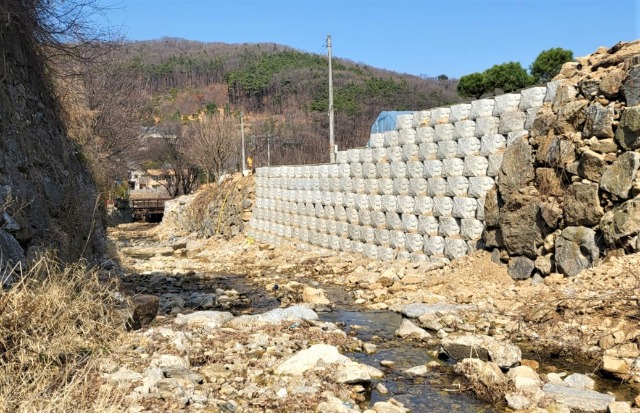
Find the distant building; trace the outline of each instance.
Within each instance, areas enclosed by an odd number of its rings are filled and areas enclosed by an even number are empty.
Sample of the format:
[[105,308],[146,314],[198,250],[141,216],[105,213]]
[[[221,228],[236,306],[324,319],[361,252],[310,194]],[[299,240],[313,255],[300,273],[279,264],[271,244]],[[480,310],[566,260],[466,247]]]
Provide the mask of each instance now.
[[128,181],[129,187],[129,196],[131,199],[150,198],[170,198],[170,195],[166,188],[169,178],[167,175],[166,171],[159,169],[152,169],[142,170],[138,169],[138,170],[129,171],[129,177]]

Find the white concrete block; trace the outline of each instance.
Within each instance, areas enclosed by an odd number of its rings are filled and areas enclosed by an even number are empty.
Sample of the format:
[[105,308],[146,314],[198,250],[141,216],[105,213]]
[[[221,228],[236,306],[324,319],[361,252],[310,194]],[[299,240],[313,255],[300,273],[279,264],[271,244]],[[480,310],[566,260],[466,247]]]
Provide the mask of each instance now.
[[419,161],[408,161],[406,164],[406,177],[411,178],[423,178],[424,176],[424,166],[423,162]]
[[316,229],[318,233],[327,233],[327,220],[323,219],[318,219],[316,225],[317,225]]
[[436,236],[438,231],[439,223],[438,219],[434,216],[430,216],[420,215],[418,218],[418,230],[420,234],[427,236]]
[[421,111],[415,111],[413,114],[413,120],[412,125],[415,129],[421,126],[428,125],[430,121],[431,111],[429,110],[425,110]]
[[414,252],[416,253],[411,253],[409,260],[411,262],[415,264],[419,264],[424,262],[428,262],[430,261],[429,257],[421,252]]
[[334,177],[336,178],[330,178],[331,180],[331,190],[334,192],[338,192],[342,190],[341,182],[340,178]]
[[500,171],[500,167],[502,166],[502,159],[504,155],[500,153],[498,153],[494,155],[490,155],[486,158],[489,160],[489,166],[487,166],[487,176],[491,176],[493,177],[497,176]]
[[386,228],[386,216],[385,212],[381,211],[380,211],[375,210],[371,211],[371,226],[375,228]]
[[362,178],[363,176],[363,170],[362,163],[358,162],[353,162],[351,163],[350,164],[350,176],[353,178]]
[[358,254],[364,254],[364,244],[360,242],[352,242],[352,252]]
[[324,206],[320,203],[316,203],[315,206],[315,216],[318,218],[324,218]]
[[323,191],[330,191],[331,189],[331,178],[325,177],[321,178],[320,179],[320,190]]
[[453,200],[449,197],[433,197],[433,207],[432,212],[433,216],[441,218],[444,217],[450,217],[452,213],[453,205]]
[[378,194],[379,192],[379,180],[377,179],[365,179],[365,192],[368,194]]
[[428,143],[421,143],[419,146],[419,150],[420,160],[424,161],[429,160],[433,160],[437,158],[438,147],[437,143],[430,142]]
[[455,238],[445,238],[445,244],[444,253],[447,258],[452,259],[458,259],[466,255],[468,248],[466,243],[464,240]]
[[331,220],[335,220],[336,218],[335,210],[334,206],[329,205],[325,205],[324,208],[324,215],[326,219]]
[[394,178],[403,178],[407,176],[406,162],[392,162],[391,165],[391,177]]
[[487,158],[480,156],[467,156],[464,160],[464,170],[463,175],[468,177],[475,176],[486,176],[488,166],[488,162]]
[[406,234],[401,231],[395,230],[390,232],[390,246],[393,248],[400,249],[404,249],[406,246]]
[[388,154],[386,146],[385,148],[375,148],[372,150],[373,162],[377,164],[381,163],[382,162],[388,162]]
[[416,129],[416,137],[415,139],[417,144],[430,143],[434,142],[435,134],[433,127],[429,126],[421,126]]
[[441,177],[443,174],[443,164],[441,160],[427,160],[423,162],[424,168],[423,174],[426,178]]
[[350,226],[349,224],[349,230],[348,235],[349,233],[349,238],[354,241],[362,241],[362,227],[359,225],[355,224],[351,224]]
[[397,198],[395,195],[382,195],[382,211],[385,212],[397,212],[398,209]]
[[410,195],[415,196],[419,196],[426,195],[427,189],[427,180],[424,178],[409,178],[409,191]]
[[470,111],[469,118],[473,120],[479,118],[492,116],[494,108],[495,103],[493,99],[482,99],[471,102],[471,107]]
[[364,243],[364,248],[363,255],[368,258],[374,260],[378,260],[379,256],[378,257],[379,251],[376,245]]
[[450,111],[450,107],[443,107],[431,109],[430,126],[432,126],[449,122]]
[[399,135],[398,131],[385,131],[384,133],[383,131],[384,139],[384,145],[385,147],[389,147],[398,146],[399,142]]
[[369,210],[368,210],[362,209],[364,210],[359,210],[358,214],[359,216],[359,224],[363,226],[370,226],[372,222],[371,219],[371,215]]
[[312,201],[314,204],[317,203],[321,203],[321,192],[319,191],[311,191],[312,195]]
[[458,220],[452,217],[440,217],[439,222],[438,235],[445,237],[449,237],[456,236],[460,234],[460,228]]
[[375,229],[374,237],[374,241],[377,245],[386,247],[390,245],[390,234],[388,230],[384,229]]
[[402,230],[406,233],[417,233],[418,231],[418,218],[416,215],[407,213],[405,214],[403,213],[401,218],[402,222]]
[[319,245],[319,234],[315,231],[309,230],[309,240],[308,242],[314,245]]
[[311,168],[311,177],[314,178],[319,178],[320,176],[320,169],[319,165],[312,165]]
[[400,130],[412,128],[413,122],[413,114],[399,114],[396,118],[396,129]]
[[481,142],[478,138],[474,137],[469,137],[467,138],[462,138],[458,140],[457,157],[462,158],[471,155],[480,155]]
[[453,197],[453,203],[452,216],[455,218],[475,218],[477,206],[478,204],[476,198],[462,197]]
[[471,104],[462,103],[464,104],[458,104],[450,106],[450,113],[449,120],[451,123],[455,123],[459,121],[469,119],[470,112],[471,108]]
[[362,149],[358,148],[347,149],[349,161],[351,163],[359,163],[361,162],[360,157],[361,159],[361,150]]
[[350,253],[352,252],[352,248],[351,241],[349,238],[342,238],[341,236],[340,241],[340,251]]
[[454,140],[455,126],[449,123],[443,124],[438,124],[433,127],[435,132],[434,137],[434,141],[437,142]]
[[484,224],[480,220],[474,219],[461,219],[460,224],[460,234],[463,239],[468,240],[476,240],[481,238],[484,228]]
[[394,193],[394,183],[392,179],[390,178],[381,178],[383,179],[379,179],[379,186],[378,190],[381,195],[393,195]]
[[396,197],[397,201],[397,212],[404,214],[413,214],[414,212],[415,202],[414,197],[407,195],[400,195]]
[[333,192],[332,195],[333,198],[332,203],[333,206],[345,206],[344,195],[342,192]]
[[432,177],[427,179],[427,195],[431,197],[444,196],[446,192],[447,182],[445,178],[441,177]]
[[352,192],[348,193],[344,193],[344,206],[347,208],[355,208],[356,206],[356,196],[357,195]]
[[329,177],[332,178],[339,178],[341,177],[340,173],[340,169],[339,164],[335,163],[337,164],[330,164],[328,168],[329,172]]
[[371,194],[367,196],[369,197],[369,205],[371,210],[374,211],[382,211],[382,196],[377,194]]
[[403,260],[407,261],[410,259],[411,255],[411,253],[407,251],[403,250],[401,250],[397,252],[396,259],[400,261]]
[[379,148],[384,146],[384,135],[381,133],[372,133],[371,135],[370,133],[369,146],[372,148]]
[[393,146],[395,147],[391,147],[387,148],[387,150],[388,158],[389,162],[399,162],[403,161],[403,154],[402,147],[400,146]]
[[365,194],[356,194],[355,199],[355,204],[357,209],[361,210],[365,209],[369,210],[369,195]]
[[334,235],[330,235],[329,238],[329,245],[330,249],[337,251],[341,250],[340,249],[340,237]]
[[462,120],[455,123],[454,128],[454,139],[467,138],[475,136],[475,122],[471,120]]
[[524,130],[524,124],[526,120],[526,114],[522,112],[518,111],[513,111],[509,112],[505,112],[501,114],[500,119],[499,133],[504,134],[512,132],[516,132]]
[[553,103],[555,99],[556,94],[558,87],[564,82],[559,80],[557,81],[551,81],[546,84],[546,92],[543,103]]
[[421,215],[431,215],[433,211],[433,198],[426,196],[415,196],[414,213]]
[[541,108],[531,108],[526,110],[526,117],[525,124],[524,126],[525,130],[531,130],[533,127],[534,123]]
[[533,108],[541,107],[545,101],[545,97],[547,94],[547,87],[543,86],[534,87],[525,89],[520,92],[522,97],[521,98],[519,108],[524,111]]
[[437,159],[443,159],[452,158],[456,157],[457,151],[457,141],[441,141],[437,143],[437,147],[438,146],[436,155]]
[[469,178],[468,196],[476,198],[484,198],[487,192],[494,187],[495,183],[493,178],[486,176],[482,177],[473,177]]
[[406,249],[410,252],[422,252],[424,245],[424,240],[423,236],[415,233],[411,233],[406,235]]
[[398,231],[402,229],[402,224],[401,219],[399,214],[395,212],[385,212],[387,223],[386,227],[392,230]]
[[365,179],[361,178],[354,178],[353,181],[353,191],[356,193],[364,193],[366,192],[365,187]]
[[521,96],[520,93],[506,93],[508,94],[499,95],[494,97],[494,101],[495,103],[494,107],[493,116],[499,117],[503,113],[518,110],[519,105]]
[[411,128],[403,129],[399,131],[399,145],[403,145],[414,144],[416,143],[416,131],[413,127]]
[[481,138],[481,143],[480,154],[483,156],[488,156],[499,152],[506,147],[506,139],[504,135],[498,134],[491,135],[486,135]]
[[456,176],[452,177],[447,177],[447,185],[445,194],[448,196],[466,196],[469,186],[469,181],[467,177],[461,176]]
[[374,229],[370,227],[363,227],[362,230],[362,237],[364,242],[368,244],[374,244],[375,233],[375,229]]
[[292,238],[299,239],[300,239],[300,228],[293,228],[292,233]]
[[380,178],[391,178],[391,164],[389,163],[378,163],[376,164],[377,172],[377,176]]
[[444,238],[440,236],[424,236],[424,251],[426,255],[430,256],[442,254],[444,253]]
[[366,162],[362,164],[362,166],[363,178],[370,179],[375,179],[378,177],[377,174],[377,169],[376,165],[372,162]]
[[464,163],[463,159],[457,158],[450,158],[448,159],[443,159],[442,161],[443,167],[442,176],[445,177],[462,176],[464,171]]
[[419,146],[415,144],[411,143],[412,144],[405,144],[402,146],[403,154],[403,160],[406,161],[416,161],[420,159],[419,148]]
[[300,234],[299,236],[301,241],[308,243],[309,241],[309,231],[306,229],[302,229],[300,230]]
[[313,203],[309,202],[305,204],[305,216],[310,217],[315,217],[315,206]]
[[318,166],[318,173],[320,178],[328,178],[329,176],[329,165],[327,164],[323,164]]
[[381,246],[379,248],[379,255],[378,259],[382,261],[390,261],[395,259],[396,255],[395,250],[389,247],[385,247]]
[[396,178],[393,180],[394,186],[394,195],[408,195],[409,193],[409,180],[406,178]]
[[343,177],[350,177],[351,175],[351,164],[349,163],[341,163],[339,164],[340,172],[340,176]]
[[336,223],[337,229],[337,235],[343,237],[347,237],[348,235],[349,223],[340,221]]

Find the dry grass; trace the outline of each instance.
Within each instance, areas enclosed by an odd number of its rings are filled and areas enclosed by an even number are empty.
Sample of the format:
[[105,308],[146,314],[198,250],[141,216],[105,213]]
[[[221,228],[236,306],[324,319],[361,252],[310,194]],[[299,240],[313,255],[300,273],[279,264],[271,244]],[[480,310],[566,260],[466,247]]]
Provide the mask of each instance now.
[[121,410],[119,395],[101,393],[97,367],[100,361],[121,338],[123,319],[114,311],[115,301],[111,293],[113,286],[99,280],[97,271],[89,269],[81,262],[62,268],[54,259],[42,257],[19,282],[6,291],[0,291],[0,412],[113,412]]

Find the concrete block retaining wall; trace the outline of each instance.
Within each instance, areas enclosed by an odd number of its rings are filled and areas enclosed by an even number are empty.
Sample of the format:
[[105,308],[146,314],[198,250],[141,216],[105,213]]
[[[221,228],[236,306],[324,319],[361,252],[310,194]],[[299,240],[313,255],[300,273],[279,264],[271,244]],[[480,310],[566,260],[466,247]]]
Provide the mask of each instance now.
[[486,193],[494,187],[504,149],[520,136],[527,135],[538,110],[544,103],[553,101],[557,86],[553,82],[547,86],[535,87],[501,96],[398,116],[398,130],[371,135],[368,147],[338,151],[335,164],[265,167],[256,170],[256,200],[248,234],[260,241],[277,244],[284,238],[293,238],[303,242],[335,250],[361,253],[371,258],[385,260],[400,258],[416,260],[445,261],[458,258],[478,248],[484,227],[484,204]]

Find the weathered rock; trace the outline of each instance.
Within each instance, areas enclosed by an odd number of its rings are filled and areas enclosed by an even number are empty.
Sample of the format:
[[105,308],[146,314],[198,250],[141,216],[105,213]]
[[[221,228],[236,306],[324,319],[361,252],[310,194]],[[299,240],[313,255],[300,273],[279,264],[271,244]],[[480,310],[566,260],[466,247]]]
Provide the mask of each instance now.
[[559,271],[570,276],[575,276],[583,270],[596,264],[599,260],[599,250],[595,242],[595,231],[589,228],[583,227],[567,227],[562,232],[560,236],[556,238],[555,249],[555,255],[556,265]]
[[535,176],[533,161],[533,150],[526,137],[522,137],[515,140],[506,150],[504,154],[503,160],[497,180],[497,183],[500,196],[504,201],[508,200],[512,193],[532,182]]
[[501,368],[509,368],[520,362],[521,358],[521,351],[519,347],[508,342],[501,342],[490,336],[478,335],[463,335],[461,336],[449,336],[442,339],[441,344],[442,351],[451,358],[459,361],[468,358],[477,358],[484,361],[493,361]]
[[401,312],[405,316],[411,318],[418,318],[425,314],[442,313],[454,313],[460,311],[471,310],[475,309],[475,306],[462,304],[434,304],[412,303],[404,306]]
[[555,229],[563,215],[563,209],[555,198],[552,198],[540,204],[540,214],[546,225],[551,229]]
[[316,344],[306,349],[302,350],[283,362],[275,368],[274,373],[281,375],[301,375],[308,370],[314,367],[321,360],[328,365],[333,363],[344,364],[351,363],[348,357],[341,355],[336,347],[324,344]]
[[612,139],[603,139],[591,138],[588,142],[591,150],[598,153],[605,154],[612,153],[616,153],[618,149],[616,142]]
[[395,336],[407,339],[412,339],[425,340],[431,338],[431,334],[421,328],[417,326],[408,319],[403,319],[401,326],[395,332]]
[[578,91],[569,80],[563,80],[557,87],[555,97],[552,106],[553,110],[557,112],[563,107],[575,99]]
[[138,330],[148,326],[155,318],[157,314],[159,305],[159,297],[152,295],[139,295],[133,297],[131,300],[133,309],[132,314],[128,322],[128,327],[133,330]]
[[542,381],[539,376],[531,367],[525,366],[520,366],[509,369],[507,375],[513,383],[516,389],[524,392],[533,393],[537,391],[542,385]]
[[551,273],[552,267],[552,254],[548,254],[543,256],[538,256],[534,262],[535,268],[541,275],[545,276]]
[[483,231],[482,237],[484,242],[487,247],[500,248],[504,247],[504,243],[501,232],[499,228],[488,228]]
[[304,287],[302,294],[302,298],[303,302],[316,305],[325,305],[325,306],[330,304],[330,300],[326,296],[325,292],[321,289],[319,289],[307,286],[308,287]]
[[577,411],[584,412],[606,412],[608,405],[616,399],[613,396],[589,390],[582,390],[546,383],[542,389],[546,396],[559,403]]
[[233,318],[233,314],[228,312],[210,311],[200,311],[185,315],[178,314],[175,319],[174,323],[178,325],[184,325],[190,328],[198,328],[217,329]]
[[598,92],[599,88],[599,80],[593,79],[584,79],[578,83],[578,87],[583,96],[587,98],[591,96],[596,96]]
[[557,122],[557,116],[550,107],[544,106],[539,109],[530,131],[532,136],[536,137],[543,136],[547,136],[550,130],[552,130]]
[[617,357],[605,355],[602,358],[602,365],[601,369],[606,372],[610,373],[619,378],[625,380],[629,379],[630,375],[630,371],[629,364],[624,360]]
[[508,271],[509,276],[515,280],[522,280],[530,278],[532,274],[535,267],[534,261],[526,257],[522,256],[513,256],[509,258]]
[[600,228],[603,233],[605,243],[609,246],[616,246],[623,238],[632,236],[640,232],[640,198],[636,197],[623,203],[623,204],[615,207],[611,210],[606,212],[600,222]]
[[578,373],[574,373],[566,377],[563,381],[566,386],[578,389],[585,390],[593,390],[595,387],[595,381],[589,377],[583,374]]
[[600,188],[621,198],[627,198],[636,176],[637,171],[640,166],[640,154],[636,152],[625,152],[616,159],[613,164],[607,167],[602,175],[600,182]]
[[319,403],[315,411],[318,413],[359,413],[359,410],[352,409],[345,403],[340,399],[336,397],[328,395],[326,401]]
[[572,163],[576,159],[575,144],[565,137],[560,135],[542,138],[541,138],[536,155],[536,159],[539,163],[547,165],[555,168],[564,167]]
[[13,235],[2,229],[0,229],[0,252],[2,259],[1,265],[10,267],[16,266],[21,267],[26,270],[26,263],[25,254],[23,249]]
[[621,69],[615,68],[603,76],[600,82],[599,86],[599,90],[605,97],[610,99],[615,98],[618,96],[622,88],[626,75],[625,71]]
[[578,165],[577,172],[581,177],[595,182],[599,182],[607,166],[604,155],[591,150],[587,150],[581,154]]
[[564,195],[565,189],[559,172],[553,168],[536,168],[535,172],[536,176],[535,180],[536,186],[542,195],[560,197]]
[[456,372],[463,375],[471,381],[476,381],[497,387],[504,386],[507,382],[507,378],[498,365],[494,362],[485,362],[476,358],[466,358],[456,363],[454,369]]
[[384,402],[380,401],[375,403],[372,408],[377,413],[408,413],[410,410],[403,407],[401,403],[396,402],[391,398],[389,402]]
[[216,300],[216,296],[213,294],[195,292],[190,294],[185,302],[185,306],[190,308],[199,309],[208,309],[212,308],[215,304]]
[[581,130],[583,125],[586,120],[586,108],[589,102],[588,100],[582,99],[569,102],[560,108],[558,112],[558,121],[556,127],[556,129],[559,133],[567,135],[573,132]]
[[426,365],[420,365],[404,370],[403,373],[404,375],[410,377],[425,377],[428,373],[428,369]]
[[497,190],[495,187],[488,191],[485,198],[484,209],[484,213],[485,223],[487,227],[497,227],[499,224],[499,217],[500,207]]
[[640,106],[627,107],[623,112],[617,129],[615,135],[615,139],[621,147],[627,150],[634,150],[640,148]]
[[528,409],[534,405],[534,402],[529,398],[522,394],[518,393],[505,393],[505,399],[509,408],[516,410],[524,410]]
[[587,138],[593,136],[600,138],[613,138],[614,136],[613,128],[614,112],[614,105],[612,104],[605,107],[598,102],[587,107],[586,112],[586,120],[582,135]]
[[626,401],[612,401],[608,406],[608,410],[607,408],[608,413],[630,413],[632,412],[631,403]]
[[640,104],[640,65],[636,65],[629,70],[627,79],[624,83],[622,90],[623,90],[623,94],[626,100],[627,107],[631,107]]
[[599,224],[604,212],[601,206],[598,191],[598,185],[594,184],[580,183],[573,183],[568,188],[564,200],[564,217],[566,225],[571,226],[593,226]]
[[540,215],[540,200],[538,196],[525,195],[518,193],[513,193],[500,211],[499,224],[505,248],[510,255],[517,256],[524,255],[534,259],[537,255],[537,248],[542,245],[546,230],[544,221]]
[[381,373],[375,376],[384,375],[378,369],[362,364],[354,362],[347,362],[349,363],[340,364],[337,368],[334,378],[337,383],[346,384],[371,383],[372,377],[370,373],[372,368]]
[[248,325],[256,323],[267,323],[272,324],[279,323],[283,321],[314,320],[318,319],[318,316],[316,312],[308,308],[301,306],[292,306],[287,308],[277,308],[261,314],[253,315],[245,315],[237,317],[233,320],[232,324],[237,325]]

